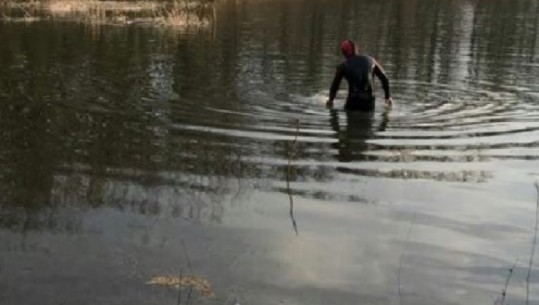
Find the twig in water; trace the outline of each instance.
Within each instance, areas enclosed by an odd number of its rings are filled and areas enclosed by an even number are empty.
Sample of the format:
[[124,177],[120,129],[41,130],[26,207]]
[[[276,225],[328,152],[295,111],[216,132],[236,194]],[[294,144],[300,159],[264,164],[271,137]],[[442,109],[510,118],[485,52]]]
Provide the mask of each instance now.
[[[401,276],[403,263],[406,252],[404,250],[399,259],[399,264],[397,278],[398,292],[399,300],[399,304],[402,305],[402,297],[401,280]],[[413,217],[410,223],[406,236],[405,243],[408,243],[411,233],[413,227],[415,223],[415,220],[417,213],[414,213]]]
[[189,256],[185,242],[183,238],[182,237],[181,241],[183,249],[184,254],[187,260],[189,270],[192,275],[193,273],[193,271],[190,257]]
[[178,297],[177,304],[180,305],[181,305],[181,297],[182,299],[181,293],[182,287],[181,289],[182,275],[182,269],[180,269],[179,277],[178,292]]
[[186,301],[186,305],[189,305],[191,299],[192,289],[192,285],[189,285],[189,289],[187,295]]
[[294,156],[295,156],[296,152],[296,145],[300,127],[300,121],[301,120],[297,119],[296,124],[296,132],[295,137],[290,147],[290,149],[288,159],[287,175],[286,176],[287,191],[289,196],[290,209],[289,212],[293,227],[295,231],[296,235],[299,235],[298,230],[296,222],[294,215],[294,203],[293,198],[290,187],[291,166],[291,161]]
[[509,272],[506,279],[504,287],[502,291],[502,296],[500,304],[503,305],[505,304],[505,299],[507,294],[507,290],[512,276],[514,272],[518,260],[515,260],[514,264],[513,265],[509,270]]
[[526,305],[529,305],[529,286],[534,257],[537,240],[538,219],[539,217],[539,182],[535,182],[535,186],[537,194],[536,211],[535,220],[534,235],[532,243],[532,247],[531,252],[528,269],[526,284]]
[[[188,253],[187,247],[183,238],[182,237],[181,241],[184,254],[187,260],[189,271],[191,274],[192,276],[193,274],[193,272],[192,265],[190,257]],[[189,286],[186,299],[186,305],[189,305],[191,299],[192,289],[192,285],[189,285]]]

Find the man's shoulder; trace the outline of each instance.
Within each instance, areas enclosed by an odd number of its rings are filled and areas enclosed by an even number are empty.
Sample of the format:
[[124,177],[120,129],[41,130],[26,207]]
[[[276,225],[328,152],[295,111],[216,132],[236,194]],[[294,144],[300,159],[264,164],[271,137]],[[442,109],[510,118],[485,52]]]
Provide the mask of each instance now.
[[374,57],[370,55],[366,54],[358,54],[360,55],[356,55],[360,58],[364,60],[374,61]]
[[374,63],[376,61],[375,60],[372,56],[364,54],[357,54],[345,60],[337,66],[337,69],[343,71],[341,70],[346,70],[347,67],[354,66],[362,62]]
[[345,65],[348,63],[362,61],[372,61],[375,59],[371,56],[366,54],[358,54],[345,60],[343,63]]
[[348,60],[344,61],[338,64],[336,68],[338,71],[342,71],[344,70],[346,66],[348,61],[346,61]]

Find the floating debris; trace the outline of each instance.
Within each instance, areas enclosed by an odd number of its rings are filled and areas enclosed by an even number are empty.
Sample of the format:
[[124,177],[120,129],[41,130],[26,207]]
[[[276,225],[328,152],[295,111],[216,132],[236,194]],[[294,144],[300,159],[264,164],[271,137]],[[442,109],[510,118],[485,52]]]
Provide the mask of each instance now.
[[168,287],[173,286],[177,288],[186,287],[191,287],[199,291],[200,294],[204,296],[213,296],[213,291],[210,283],[206,280],[196,276],[187,275],[187,276],[178,277],[166,276],[157,276],[152,278],[147,284],[152,285],[166,286]]

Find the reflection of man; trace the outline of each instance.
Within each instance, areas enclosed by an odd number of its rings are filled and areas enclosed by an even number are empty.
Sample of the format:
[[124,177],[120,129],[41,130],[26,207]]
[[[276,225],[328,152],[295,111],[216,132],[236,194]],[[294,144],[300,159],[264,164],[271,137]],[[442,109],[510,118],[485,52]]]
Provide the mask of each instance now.
[[328,108],[332,106],[341,81],[343,77],[347,80],[349,89],[348,96],[344,109],[351,110],[373,111],[376,100],[373,93],[372,81],[373,75],[376,75],[381,81],[385,95],[386,106],[392,106],[393,102],[390,96],[389,83],[388,79],[383,69],[375,59],[366,55],[358,55],[355,44],[350,40],[346,40],[341,43],[341,50],[346,60],[338,66],[330,91],[330,95],[327,104]]
[[[338,138],[338,147],[334,147],[339,151],[338,160],[341,162],[348,162],[352,161],[365,160],[364,152],[368,150],[368,145],[366,141],[373,136],[374,112],[357,112],[345,111],[347,124],[345,128],[341,128],[339,121],[339,111],[330,108],[330,123]],[[388,123],[388,112],[383,112],[380,124],[377,129],[379,131],[384,131]]]

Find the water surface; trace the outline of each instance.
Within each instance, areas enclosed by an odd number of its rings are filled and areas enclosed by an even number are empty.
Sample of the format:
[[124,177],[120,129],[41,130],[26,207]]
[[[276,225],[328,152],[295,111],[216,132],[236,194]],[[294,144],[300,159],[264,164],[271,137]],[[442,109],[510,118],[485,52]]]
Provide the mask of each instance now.
[[[252,0],[219,2],[216,23],[210,27],[175,30],[138,26],[88,26],[67,22],[4,23],[0,25],[0,297],[3,304],[177,304],[177,291],[145,284],[156,275],[196,274],[212,283],[215,295],[209,298],[192,293],[191,304],[492,304],[499,301],[511,266],[518,260],[509,285],[506,303],[525,304],[537,196],[534,184],[539,178],[539,2],[531,0],[394,0],[390,1],[352,0]],[[323,106],[337,64],[341,61],[337,43],[346,37],[358,41],[362,51],[377,57],[388,73],[396,106],[387,112],[380,102],[374,114],[345,113],[342,108],[346,87],[344,83],[334,110]],[[539,304],[539,270],[532,265],[529,283],[529,304]],[[294,230],[289,213],[289,196],[293,197],[298,235]]]

